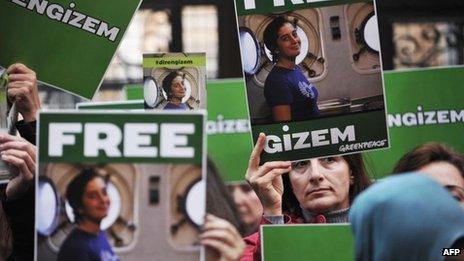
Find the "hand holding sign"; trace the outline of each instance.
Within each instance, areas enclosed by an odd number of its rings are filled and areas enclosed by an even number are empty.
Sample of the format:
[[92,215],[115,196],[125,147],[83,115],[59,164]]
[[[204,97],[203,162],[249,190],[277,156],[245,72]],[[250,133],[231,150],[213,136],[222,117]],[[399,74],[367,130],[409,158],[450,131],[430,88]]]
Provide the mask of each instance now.
[[13,198],[17,197],[22,193],[26,191],[31,184],[33,184],[33,180],[36,166],[36,147],[22,138],[6,134],[0,134],[0,152],[2,160],[10,164],[13,176],[6,188],[6,194],[8,198]]
[[40,101],[38,95],[38,91],[36,73],[24,65],[19,63],[17,63],[10,66],[7,70],[9,82],[7,86],[7,92],[9,101],[16,104],[18,111],[23,117],[26,122],[30,122],[36,120],[36,113],[40,108]]
[[287,173],[291,170],[291,163],[288,161],[279,161],[267,162],[263,165],[259,167],[260,157],[266,142],[266,136],[262,133],[260,133],[256,145],[251,154],[246,175],[246,179],[253,188],[260,199],[264,209],[264,214],[269,215],[282,215],[282,207],[281,207],[283,191],[283,185],[282,174]]
[[245,243],[242,238],[240,234],[234,226],[226,220],[222,219],[210,214],[209,213],[206,217],[204,228],[204,232],[200,235],[201,243],[206,246],[210,247],[217,250],[219,252],[219,256],[214,260],[226,261],[239,260],[242,255],[245,248]]

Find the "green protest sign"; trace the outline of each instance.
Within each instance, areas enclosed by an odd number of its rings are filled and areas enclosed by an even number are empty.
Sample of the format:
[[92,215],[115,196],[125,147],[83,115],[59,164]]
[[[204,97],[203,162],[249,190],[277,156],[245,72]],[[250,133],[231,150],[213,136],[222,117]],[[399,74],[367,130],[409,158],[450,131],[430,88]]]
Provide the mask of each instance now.
[[397,161],[407,152],[418,146],[431,141],[441,142],[450,146],[459,151],[464,153],[464,141],[462,137],[464,130],[464,103],[462,98],[464,77],[464,67],[451,67],[449,68],[435,68],[405,71],[389,71],[384,73],[387,100],[389,133],[390,133],[391,148],[387,150],[368,153],[364,156],[372,162],[372,167],[375,171],[376,178],[381,178],[391,173]]
[[140,113],[118,112],[108,113],[96,111],[80,112],[43,112],[39,114],[39,161],[56,162],[104,162],[108,161],[115,162],[171,162],[178,163],[187,162],[200,164],[202,160],[203,136],[203,113],[187,115],[179,113]]
[[208,142],[208,154],[217,166],[223,178],[227,181],[243,181],[252,148],[248,115],[246,106],[245,89],[243,79],[226,79],[228,80],[212,81],[207,84],[208,90],[208,120],[207,124]]
[[[202,246],[198,244],[200,229],[204,222],[206,211],[206,161],[204,129],[205,115],[202,111],[186,113],[163,112],[107,111],[88,110],[84,111],[56,111],[40,112],[38,120],[38,160],[36,190],[36,230],[35,253],[37,260],[69,258],[96,255],[113,260],[159,260],[163,259],[189,261],[200,260]],[[84,232],[80,225],[81,220],[91,219],[95,225],[92,231],[98,235],[99,244],[92,243],[95,237],[79,237]]]
[[36,72],[39,80],[45,83],[90,99],[98,88],[109,63],[133,15],[141,1],[135,0],[87,1],[77,0],[69,1],[57,0],[53,1],[37,0],[8,0],[0,2],[0,61],[0,66],[5,67],[17,62],[24,63]]
[[264,1],[242,0],[236,2],[238,17],[241,54],[245,79],[247,103],[253,140],[254,142],[262,131],[267,137],[261,163],[273,160],[297,160],[375,150],[389,147],[381,66],[377,19],[373,1],[356,1],[268,0]]
[[346,224],[332,224],[322,225],[307,224],[305,225],[263,225],[261,228],[261,237],[262,243],[261,248],[262,257],[263,261],[284,260],[354,260],[354,241],[351,230],[350,225]]
[[129,100],[137,100],[142,99],[143,101],[143,84],[139,83],[141,84],[125,84],[123,90],[126,95],[126,99]]

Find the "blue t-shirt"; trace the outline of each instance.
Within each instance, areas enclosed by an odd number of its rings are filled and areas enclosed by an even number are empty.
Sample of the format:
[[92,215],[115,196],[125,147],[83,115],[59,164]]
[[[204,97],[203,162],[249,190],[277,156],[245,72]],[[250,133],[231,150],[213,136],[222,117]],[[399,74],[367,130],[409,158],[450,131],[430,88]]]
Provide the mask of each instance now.
[[185,103],[181,103],[178,105],[174,104],[170,102],[162,109],[165,110],[188,110],[188,108],[186,104]]
[[117,255],[115,255],[110,245],[109,244],[105,233],[102,231],[97,235],[91,234],[76,228],[68,236],[61,247],[58,256],[59,261],[63,260],[80,261],[118,261],[119,259]]
[[305,120],[319,116],[319,110],[317,104],[318,92],[316,87],[306,79],[300,68],[297,66],[293,69],[289,69],[277,66],[274,66],[267,78],[265,82],[264,93],[268,106],[273,107],[279,105],[291,105],[291,113],[292,121],[296,121]]

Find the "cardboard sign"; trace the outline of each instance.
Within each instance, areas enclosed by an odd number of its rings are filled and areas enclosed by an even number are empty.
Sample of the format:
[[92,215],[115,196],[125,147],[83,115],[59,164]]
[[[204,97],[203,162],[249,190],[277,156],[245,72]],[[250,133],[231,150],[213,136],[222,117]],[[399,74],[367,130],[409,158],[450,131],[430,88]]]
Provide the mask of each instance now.
[[144,54],[143,60],[144,82],[144,92],[145,108],[150,109],[175,110],[183,110],[206,109],[206,53],[163,53],[161,54]]
[[[240,29],[240,39],[243,69],[246,77],[246,88],[253,141],[262,132],[267,135],[267,143],[261,156],[262,162],[274,160],[299,160],[317,157],[351,153],[389,147],[385,115],[384,91],[382,86],[380,52],[377,22],[374,5],[372,1],[271,1],[237,0],[236,4]],[[288,62],[294,60],[295,64]]]
[[18,62],[23,63],[35,71],[39,80],[47,84],[73,93],[88,99],[92,98],[102,80],[103,76],[134,13],[137,9],[141,1],[137,0],[86,1],[79,0],[69,1],[57,0],[53,1],[37,0],[9,0],[0,2],[0,61],[0,66],[5,67]]
[[419,69],[404,71],[389,71],[384,74],[387,98],[388,114],[388,122],[391,141],[391,146],[390,150],[372,152],[365,155],[371,162],[376,178],[381,178],[391,173],[395,165],[402,156],[416,147],[431,141],[440,142],[452,147],[460,152],[464,152],[464,141],[461,136],[464,131],[464,103],[462,99],[462,82],[464,82],[464,67],[458,67]]
[[[205,139],[203,134],[205,115],[201,112],[185,114],[170,112],[156,113],[150,112],[84,111],[56,112],[43,112],[39,114],[39,156],[38,179],[36,191],[37,260],[46,259],[60,255],[65,258],[77,246],[82,251],[91,251],[85,247],[89,242],[78,235],[84,233],[76,227],[75,221],[91,218],[101,220],[100,227],[107,236],[99,235],[98,251],[97,256],[111,257],[116,253],[120,259],[143,260],[155,259],[184,260],[200,260],[199,232],[204,219],[206,202]],[[102,247],[105,236],[111,247]],[[85,190],[81,193],[82,187],[85,183]],[[93,197],[100,199],[94,202]]]
[[354,241],[350,225],[346,224],[329,224],[325,225],[317,224],[306,224],[302,225],[265,225],[261,226],[261,252],[263,261],[284,260],[301,260],[303,256],[305,260],[354,260]]

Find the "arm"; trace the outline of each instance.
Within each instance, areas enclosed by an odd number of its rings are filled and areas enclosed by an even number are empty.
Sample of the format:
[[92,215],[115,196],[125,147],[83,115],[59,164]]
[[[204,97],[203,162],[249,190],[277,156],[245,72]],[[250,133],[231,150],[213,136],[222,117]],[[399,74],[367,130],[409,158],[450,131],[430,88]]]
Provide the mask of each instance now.
[[272,107],[272,111],[273,119],[275,122],[279,122],[290,121],[291,119],[291,106],[289,105],[279,105]]

